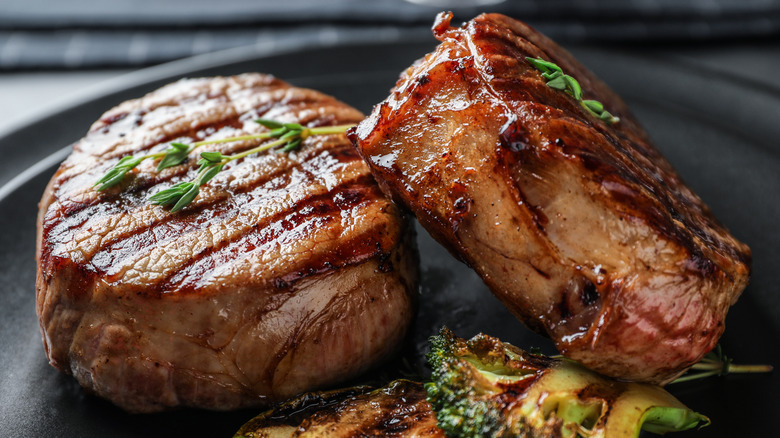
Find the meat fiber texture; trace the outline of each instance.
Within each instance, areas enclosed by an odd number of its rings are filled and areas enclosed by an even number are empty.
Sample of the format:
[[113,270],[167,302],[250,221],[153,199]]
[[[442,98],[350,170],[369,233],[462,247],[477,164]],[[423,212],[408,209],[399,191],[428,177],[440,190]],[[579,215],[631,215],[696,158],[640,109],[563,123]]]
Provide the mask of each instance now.
[[73,148],[73,152],[55,173],[40,203],[38,226],[37,310],[46,353],[52,366],[75,377],[83,387],[132,412],[153,412],[181,406],[223,410],[268,405],[301,392],[334,384],[366,370],[396,350],[411,321],[416,293],[417,257],[412,234],[397,207],[382,194],[364,163],[343,135],[311,136],[295,152],[258,154],[228,164],[187,208],[175,213],[149,203],[146,197],[177,182],[194,178],[198,153],[207,150],[231,154],[257,144],[237,141],[197,149],[185,163],[156,173],[154,160],[145,161],[118,186],[99,193],[92,184],[122,157],[165,150],[170,141],[190,142],[259,133],[267,129],[254,122],[259,116],[310,127],[356,123],[364,117],[356,110],[320,92],[292,87],[266,74],[248,74],[240,76],[183,80],[109,110]]
[[[670,381],[712,349],[723,332],[725,315],[749,281],[750,249],[730,235],[654,147],[620,98],[560,47],[525,24],[501,15],[484,14],[460,27],[450,27],[451,14],[441,14],[433,31],[442,44],[403,73],[389,97],[350,135],[385,190],[414,213],[428,231],[477,272],[494,293],[522,322],[551,337],[562,354],[606,375],[624,379],[662,383]],[[585,99],[597,100],[621,120],[613,126],[590,115],[571,95],[551,87],[525,57],[540,57],[556,64],[580,82]]]

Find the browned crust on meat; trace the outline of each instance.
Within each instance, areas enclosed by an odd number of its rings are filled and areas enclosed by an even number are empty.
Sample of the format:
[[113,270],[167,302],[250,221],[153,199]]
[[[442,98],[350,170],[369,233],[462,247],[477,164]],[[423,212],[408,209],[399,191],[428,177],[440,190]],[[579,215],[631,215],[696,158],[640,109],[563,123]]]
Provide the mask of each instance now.
[[289,401],[271,410],[261,414],[242,426],[236,435],[258,437],[285,436],[325,436],[335,438],[364,437],[403,437],[407,438],[422,437],[445,437],[444,432],[437,427],[436,414],[426,399],[427,395],[422,383],[405,380],[396,380],[384,387],[370,392],[368,387],[358,387],[318,393],[310,393]]
[[365,165],[343,135],[311,136],[293,153],[265,153],[229,163],[188,207],[174,214],[147,201],[148,195],[196,175],[198,152],[213,150],[228,154],[258,144],[246,141],[208,146],[191,154],[188,162],[156,173],[152,159],[143,163],[117,187],[98,193],[92,184],[121,157],[164,150],[171,141],[189,142],[259,133],[266,129],[254,122],[259,116],[311,127],[359,123],[360,112],[320,92],[292,87],[268,75],[248,74],[239,76],[183,80],[110,110],[94,124],[53,177],[39,206],[37,308],[47,354],[53,366],[76,377],[82,385],[128,410],[148,412],[182,406],[224,409],[262,405],[348,378],[394,352],[411,320],[416,291],[417,258],[410,228],[394,204],[383,196]]
[[[429,232],[480,274],[494,293],[526,324],[550,335],[565,354],[601,372],[623,378],[660,382],[668,381],[713,348],[723,330],[727,308],[734,303],[749,279],[750,249],[730,235],[653,146],[622,100],[562,48],[526,25],[499,14],[483,14],[459,28],[449,26],[450,15],[441,15],[433,31],[442,44],[403,73],[391,94],[351,135],[380,184],[400,203],[411,209]],[[540,73],[525,60],[526,55],[552,61],[580,82],[585,99],[598,100],[621,121],[611,126],[591,116],[567,94],[547,86]]]
[[[262,154],[227,166],[211,185],[204,186],[200,197],[180,214],[171,214],[147,201],[147,196],[169,185],[192,178],[197,170],[194,157],[184,164],[158,173],[152,171],[154,163],[145,161],[121,186],[100,194],[91,186],[119,157],[164,149],[169,141],[194,141],[263,132],[252,120],[262,116],[297,121],[309,127],[356,123],[363,118],[359,112],[332,98],[310,90],[296,89],[270,76],[250,75],[222,80],[219,87],[209,80],[193,80],[169,86],[142,100],[130,101],[108,112],[92,126],[88,135],[74,146],[74,152],[60,167],[50,185],[51,194],[41,202],[43,237],[39,258],[42,275],[61,271],[63,264],[75,264],[74,269],[88,282],[100,280],[132,285],[145,294],[205,292],[203,281],[195,279],[225,258],[231,259],[258,246],[285,239],[295,242],[316,227],[323,228],[351,209],[374,208],[389,218],[396,214],[393,204],[386,202],[348,142],[339,136],[311,137],[300,151],[292,154]],[[232,221],[247,222],[242,229],[224,236],[151,279],[128,280],[128,259],[167,245],[169,250],[189,236],[214,239],[215,228]],[[378,221],[368,240],[363,234],[348,242],[340,242],[334,257],[330,257],[332,269],[388,253],[398,239],[398,227],[392,228],[392,220]],[[323,261],[307,257],[290,258],[282,262],[297,269],[287,268],[276,277],[252,277],[252,282],[277,283],[324,270]],[[247,142],[210,146],[206,149],[227,152],[247,147]],[[237,215],[247,214],[252,206],[269,210],[244,219]],[[323,186],[328,177],[341,182],[334,187]],[[277,196],[281,205],[276,209],[268,196]],[[178,114],[189,105],[196,107],[187,114]],[[286,228],[269,229],[277,223],[284,223]],[[205,103],[190,103],[205,96]],[[196,232],[211,228],[212,234]]]

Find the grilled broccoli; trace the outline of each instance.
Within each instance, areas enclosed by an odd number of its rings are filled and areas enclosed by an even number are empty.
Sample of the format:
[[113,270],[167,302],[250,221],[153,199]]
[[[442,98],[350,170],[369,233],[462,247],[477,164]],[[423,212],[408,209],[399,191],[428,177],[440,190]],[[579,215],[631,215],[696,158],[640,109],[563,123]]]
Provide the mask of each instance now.
[[709,424],[709,419],[687,408],[662,388],[647,384],[620,382],[598,375],[571,361],[554,359],[530,354],[490,336],[480,334],[468,341],[458,338],[445,327],[439,335],[431,338],[431,351],[427,357],[432,370],[432,381],[425,385],[429,401],[437,415],[438,425],[451,437],[497,437],[518,436],[525,437],[606,438],[638,437],[641,430],[662,434]]

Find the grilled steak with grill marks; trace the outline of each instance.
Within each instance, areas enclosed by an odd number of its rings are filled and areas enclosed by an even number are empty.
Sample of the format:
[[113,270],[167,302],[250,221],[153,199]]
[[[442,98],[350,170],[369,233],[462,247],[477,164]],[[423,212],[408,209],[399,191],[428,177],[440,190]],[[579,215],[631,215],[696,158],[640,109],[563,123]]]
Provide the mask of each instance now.
[[299,150],[283,154],[267,153],[232,162],[206,186],[191,205],[174,214],[145,200],[149,194],[195,176],[198,151],[214,150],[229,154],[255,145],[247,143],[227,143],[200,149],[181,165],[157,173],[151,160],[146,161],[119,186],[97,193],[92,184],[123,156],[165,150],[169,141],[193,141],[259,133],[266,129],[252,121],[260,116],[311,127],[355,123],[364,118],[358,111],[320,92],[292,87],[270,76],[251,74],[234,77],[184,80],[112,109],[94,124],[53,177],[41,201],[38,228],[37,310],[47,356],[54,367],[73,376],[87,389],[132,412],[149,412],[184,406],[223,410],[251,406],[261,406],[356,375],[395,350],[411,321],[416,291],[417,263],[413,236],[395,205],[384,197],[361,159],[343,135],[308,137]]
[[[381,186],[414,212],[422,225],[451,251],[474,268],[503,303],[526,324],[549,335],[563,354],[609,376],[652,382],[668,382],[714,347],[723,330],[726,313],[749,281],[750,248],[733,238],[658,152],[620,99],[559,46],[521,22],[496,14],[482,15],[459,28],[450,27],[450,15],[444,14],[433,27],[440,46],[404,72],[390,95],[351,135]],[[555,63],[580,82],[585,98],[599,101],[621,120],[612,126],[592,116],[567,93],[548,86],[541,74],[524,58],[536,56]]]

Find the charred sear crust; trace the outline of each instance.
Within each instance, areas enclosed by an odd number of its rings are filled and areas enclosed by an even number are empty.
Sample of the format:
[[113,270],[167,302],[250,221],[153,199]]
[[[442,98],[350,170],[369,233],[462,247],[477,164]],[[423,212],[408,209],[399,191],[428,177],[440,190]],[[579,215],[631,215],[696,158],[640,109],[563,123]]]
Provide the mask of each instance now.
[[358,123],[364,116],[354,109],[317,91],[295,88],[269,75],[247,74],[242,76],[183,80],[108,111],[75,146],[50,182],[39,207],[37,306],[46,352],[53,366],[76,377],[82,385],[130,411],[157,411],[179,406],[225,409],[262,405],[347,378],[390,354],[403,336],[411,317],[417,278],[416,251],[409,227],[394,204],[384,197],[365,164],[343,135],[311,136],[295,152],[257,154],[229,163],[186,208],[176,213],[150,203],[148,196],[179,182],[191,180],[197,172],[198,153],[208,150],[231,154],[257,145],[250,142],[221,143],[197,150],[182,164],[157,172],[154,160],[145,161],[117,186],[97,192],[92,185],[122,157],[164,151],[173,140],[184,143],[261,133],[268,130],[254,121],[261,117],[313,127]]
[[[505,305],[529,326],[550,336],[564,354],[600,372],[620,378],[657,382],[669,381],[712,349],[723,331],[725,315],[749,281],[750,249],[728,233],[659,153],[619,97],[561,48],[523,23],[495,14],[484,14],[460,27],[450,27],[450,15],[441,14],[433,30],[441,45],[403,73],[392,92],[350,135],[382,187],[415,214],[423,226],[458,257],[474,268]],[[567,93],[551,87],[526,57],[551,61],[580,83],[584,99],[597,100],[621,121],[612,125],[596,118]]]
[[445,438],[444,432],[436,426],[436,417],[426,399],[426,392],[421,383],[404,380],[397,380],[382,388],[373,391],[365,387],[359,387],[327,392],[306,394],[259,415],[243,426],[236,434],[235,438],[248,438],[293,437],[300,436],[338,438],[365,437],[428,437]]

